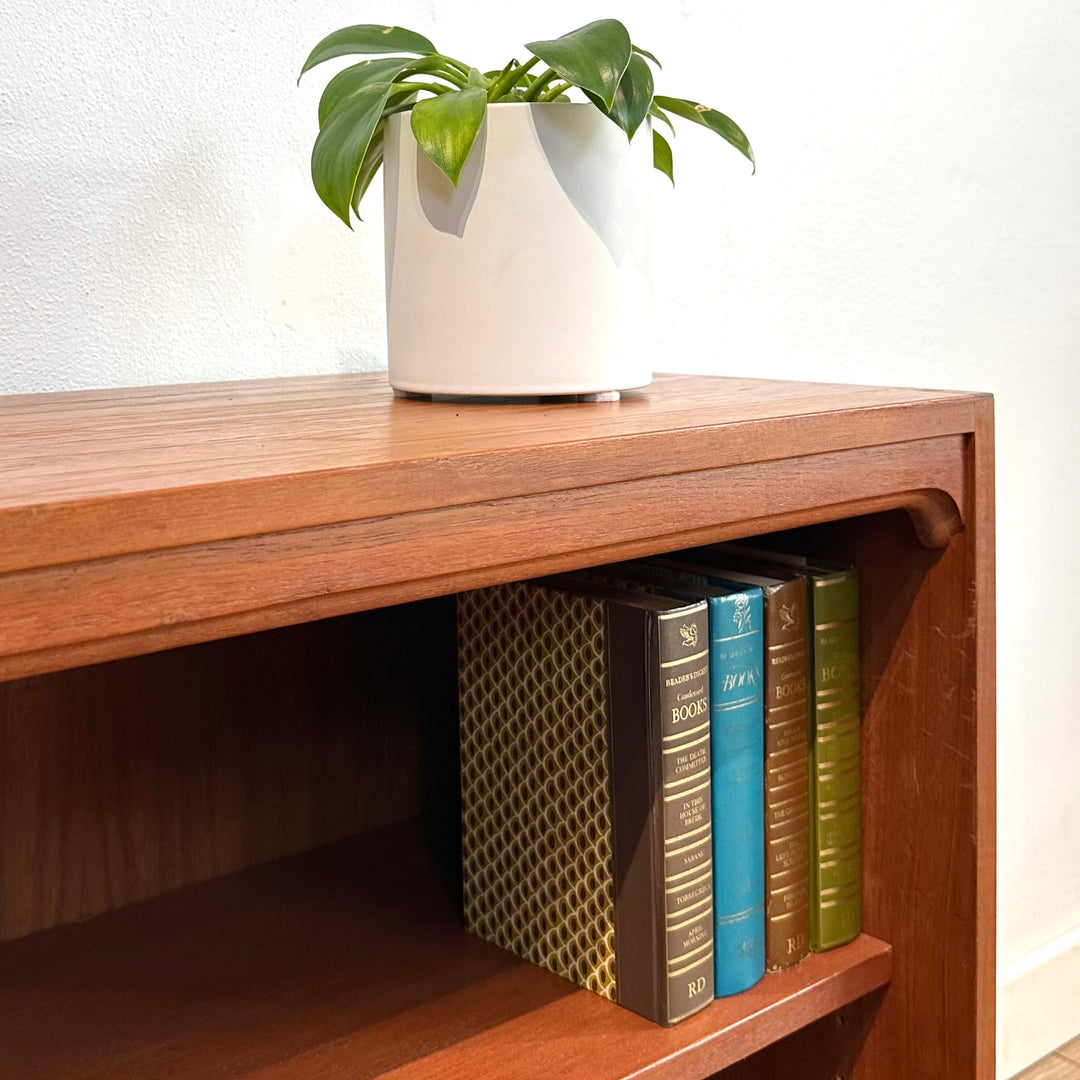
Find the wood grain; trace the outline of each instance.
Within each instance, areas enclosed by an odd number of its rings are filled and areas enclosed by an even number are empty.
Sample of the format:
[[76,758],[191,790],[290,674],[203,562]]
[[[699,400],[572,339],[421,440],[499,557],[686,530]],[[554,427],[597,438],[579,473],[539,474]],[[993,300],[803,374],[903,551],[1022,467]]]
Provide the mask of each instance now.
[[923,534],[943,540],[961,524],[957,508],[965,502],[960,435],[932,439],[822,453],[784,461],[711,468],[703,461],[677,475],[593,486],[589,481],[573,491],[528,495],[311,528],[0,574],[0,600],[6,617],[0,627],[0,677],[15,677],[243,631],[257,630],[542,573],[718,539],[717,521],[726,523],[720,533],[748,536],[762,525],[833,519],[890,505],[905,505],[923,524]]
[[969,667],[961,686],[971,695],[965,709],[965,737],[975,762],[975,827],[973,840],[975,855],[976,994],[980,1020],[976,1028],[977,1075],[992,1076],[996,1067],[996,899],[997,895],[996,830],[996,592],[994,400],[988,396],[975,404],[975,430],[969,439],[967,471],[972,478],[967,494],[971,538],[964,548],[968,562],[963,573],[972,590],[967,610],[968,624],[973,640]]
[[851,1077],[866,1037],[888,990],[884,989],[866,995],[772,1044],[768,1047],[716,1075],[712,1080],[759,1080],[777,1078],[785,1080],[847,1080]]
[[[1057,1053],[1075,1064],[1080,1065],[1080,1035],[1060,1048]],[[1080,1018],[1078,1018],[1078,1025],[1080,1025]]]
[[[985,966],[994,969],[985,938],[974,932],[985,915],[985,881],[980,879],[979,852],[994,841],[992,827],[979,814],[977,791],[987,779],[979,754],[987,734],[976,721],[979,682],[993,675],[979,663],[972,561],[977,531],[969,527],[941,553],[924,549],[900,519],[886,515],[800,538],[858,564],[861,579],[863,692],[864,929],[893,943],[897,956],[892,987],[869,1036],[855,1076],[993,1076],[994,1059],[982,1057],[986,1018],[993,1013],[993,996],[986,997]],[[924,1038],[910,1038],[911,1030],[922,1031]]]
[[1050,1055],[1016,1075],[1014,1080],[1080,1080],[1080,1065],[1059,1053]]
[[[882,445],[970,429],[973,395],[686,376],[661,376],[651,391],[608,404],[479,406],[413,402],[393,398],[379,376],[342,376],[0,398],[0,572],[148,550],[557,491],[683,472],[705,458],[716,466],[768,461],[847,447],[856,429],[864,445]],[[933,409],[911,408],[920,402],[933,402]]]
[[[0,1076],[253,1077],[532,1075],[538,1056],[568,1076],[704,1077],[725,1067],[733,1080],[753,1075],[874,1080],[991,1080],[994,1042],[994,597],[992,400],[984,395],[669,375],[617,404],[477,406],[396,401],[379,379],[340,377],[0,399],[0,680],[0,799],[0,936],[16,937],[421,811],[432,816],[431,855],[443,883],[458,875],[452,634],[438,598],[469,587],[735,537],[795,528],[802,549],[857,563],[863,580],[865,930],[870,934],[855,951],[815,958],[788,981],[721,1004],[666,1033],[632,1018],[461,936],[451,886],[435,890],[424,875],[387,888],[392,857],[361,845],[348,874],[318,855],[156,899],[0,946]],[[433,908],[402,909],[402,895],[424,880]]]
[[71,921],[410,816],[429,806],[452,820],[457,788],[456,673],[452,651],[444,648],[424,657],[424,680],[415,679],[416,655],[399,644],[416,636],[453,640],[453,605],[431,603],[271,632],[0,685],[0,941]]
[[423,832],[409,828],[384,831],[218,881],[0,948],[0,1074],[42,1080],[139,1080],[243,1077],[249,1080],[311,1080],[316,1077],[533,1078],[542,1075],[587,1075],[598,1080],[629,1076],[702,1077],[883,985],[889,977],[890,949],[866,936],[847,948],[817,957],[667,1030],[466,934],[461,925],[456,896],[427,850]]

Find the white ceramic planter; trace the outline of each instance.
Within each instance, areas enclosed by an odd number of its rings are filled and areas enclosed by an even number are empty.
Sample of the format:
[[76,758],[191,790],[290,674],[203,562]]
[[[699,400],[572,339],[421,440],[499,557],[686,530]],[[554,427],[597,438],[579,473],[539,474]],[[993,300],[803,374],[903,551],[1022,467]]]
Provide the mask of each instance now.
[[389,381],[396,390],[424,394],[501,396],[603,393],[646,385],[651,379],[652,341],[651,233],[649,211],[651,140],[643,128],[629,145],[624,133],[590,104],[491,105],[456,189],[417,147],[405,112],[388,118],[384,169],[386,281]]

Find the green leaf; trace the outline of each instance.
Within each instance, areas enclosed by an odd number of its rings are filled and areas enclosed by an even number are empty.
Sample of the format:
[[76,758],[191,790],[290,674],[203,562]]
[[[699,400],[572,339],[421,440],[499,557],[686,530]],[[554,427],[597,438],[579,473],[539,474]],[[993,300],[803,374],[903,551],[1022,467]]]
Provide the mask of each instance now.
[[359,205],[368,187],[384,160],[385,119],[381,119],[376,126],[360,167],[350,202],[353,211],[360,220]]
[[652,72],[645,60],[635,54],[631,58],[619,84],[609,115],[627,134],[630,140],[648,114],[652,102],[654,86]]
[[433,162],[456,186],[462,169],[486,114],[487,94],[484,89],[474,88],[444,94],[417,102],[412,111],[411,127],[419,145]]
[[339,29],[321,40],[310,53],[302,68],[300,75],[322,62],[339,56],[357,54],[386,54],[398,52],[420,55],[437,54],[438,50],[426,37],[403,28],[369,24],[364,24]]
[[603,102],[605,111],[610,111],[618,86],[630,60],[632,47],[628,33],[622,23],[614,19],[597,20],[556,39],[527,43],[526,47],[549,66],[564,80],[596,95]]
[[733,120],[720,112],[686,99],[673,98],[657,95],[655,102],[665,110],[706,127],[718,134],[743,154],[753,165],[754,157],[748,138]]
[[395,113],[412,107],[417,98],[417,90],[410,86],[409,82],[395,84],[393,91],[388,98],[383,111],[383,119]]
[[482,89],[486,92],[489,88],[489,83],[485,76],[475,67],[469,69],[466,82],[466,89]]
[[655,128],[652,133],[653,137],[653,161],[654,167],[665,174],[674,186],[672,151],[669,143]]
[[377,124],[364,156],[355,184],[351,202],[353,212],[361,219],[359,207],[364,195],[384,161],[385,121],[388,116],[412,107],[416,99],[416,92],[407,88],[403,89],[396,87],[389,96],[383,110],[382,118]]
[[320,131],[313,148],[311,162],[312,179],[317,192],[324,203],[350,228],[349,211],[359,172],[388,98],[395,85],[391,81],[364,86],[338,104]]
[[675,135],[675,131],[674,126],[671,120],[656,103],[655,97],[649,108],[649,116],[653,118],[661,121],[667,125],[673,136]]
[[662,65],[656,57],[650,52],[635,45],[631,46],[635,53],[638,53],[650,60],[657,68],[662,70]]
[[324,90],[319,103],[319,123],[320,129],[338,104],[367,85],[395,81],[403,74],[411,72],[420,61],[410,58],[393,57],[384,59],[364,61],[344,69],[331,79]]

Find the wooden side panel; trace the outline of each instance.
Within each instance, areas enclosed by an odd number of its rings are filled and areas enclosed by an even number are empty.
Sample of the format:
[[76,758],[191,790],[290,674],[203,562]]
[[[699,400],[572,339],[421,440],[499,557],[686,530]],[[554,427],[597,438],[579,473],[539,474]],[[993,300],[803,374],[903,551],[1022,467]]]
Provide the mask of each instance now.
[[976,814],[977,756],[975,639],[972,579],[972,530],[958,535],[942,553],[923,548],[901,516],[882,514],[818,533],[816,543],[832,555],[858,563],[861,579],[863,704],[864,929],[891,942],[895,950],[893,981],[856,1068],[855,1077],[918,1080],[977,1076],[976,1049],[982,1009],[977,990],[979,960],[974,932],[978,903],[976,869],[981,839]]
[[415,814],[427,800],[452,821],[456,786],[456,735],[452,650],[424,647],[432,639],[453,640],[452,608],[446,602],[393,609],[0,684],[0,940],[22,936]]
[[996,718],[996,619],[995,466],[994,399],[984,397],[976,406],[975,431],[968,444],[968,470],[972,479],[968,486],[968,530],[972,538],[966,549],[973,589],[974,664],[973,721],[976,727],[976,813],[977,845],[976,868],[976,935],[978,1022],[976,1034],[976,1075],[982,1080],[992,1080],[996,1071]]

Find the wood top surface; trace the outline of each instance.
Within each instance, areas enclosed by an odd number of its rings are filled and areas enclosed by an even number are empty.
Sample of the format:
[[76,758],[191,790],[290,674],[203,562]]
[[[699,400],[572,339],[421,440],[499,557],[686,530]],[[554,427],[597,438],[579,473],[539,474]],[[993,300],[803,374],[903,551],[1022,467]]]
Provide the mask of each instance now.
[[597,563],[899,506],[909,509],[925,542],[939,546],[958,528],[965,498],[962,442],[991,403],[987,395],[680,375],[660,375],[651,387],[612,403],[469,404],[396,399],[379,373],[0,398],[0,608],[0,680]]
[[647,390],[628,394],[618,403],[497,405],[422,402],[394,398],[381,374],[328,376],[0,397],[0,571],[144,549],[156,536],[165,547],[419,510],[690,470],[706,454],[712,467],[970,430],[973,394],[951,392],[661,374]]
[[952,404],[977,397],[968,393],[685,375],[658,375],[652,386],[611,403],[488,404],[420,401],[394,398],[381,374],[306,377],[0,397],[0,508],[333,469],[353,469],[450,457],[461,460],[481,454],[707,427],[717,427],[931,403]]

